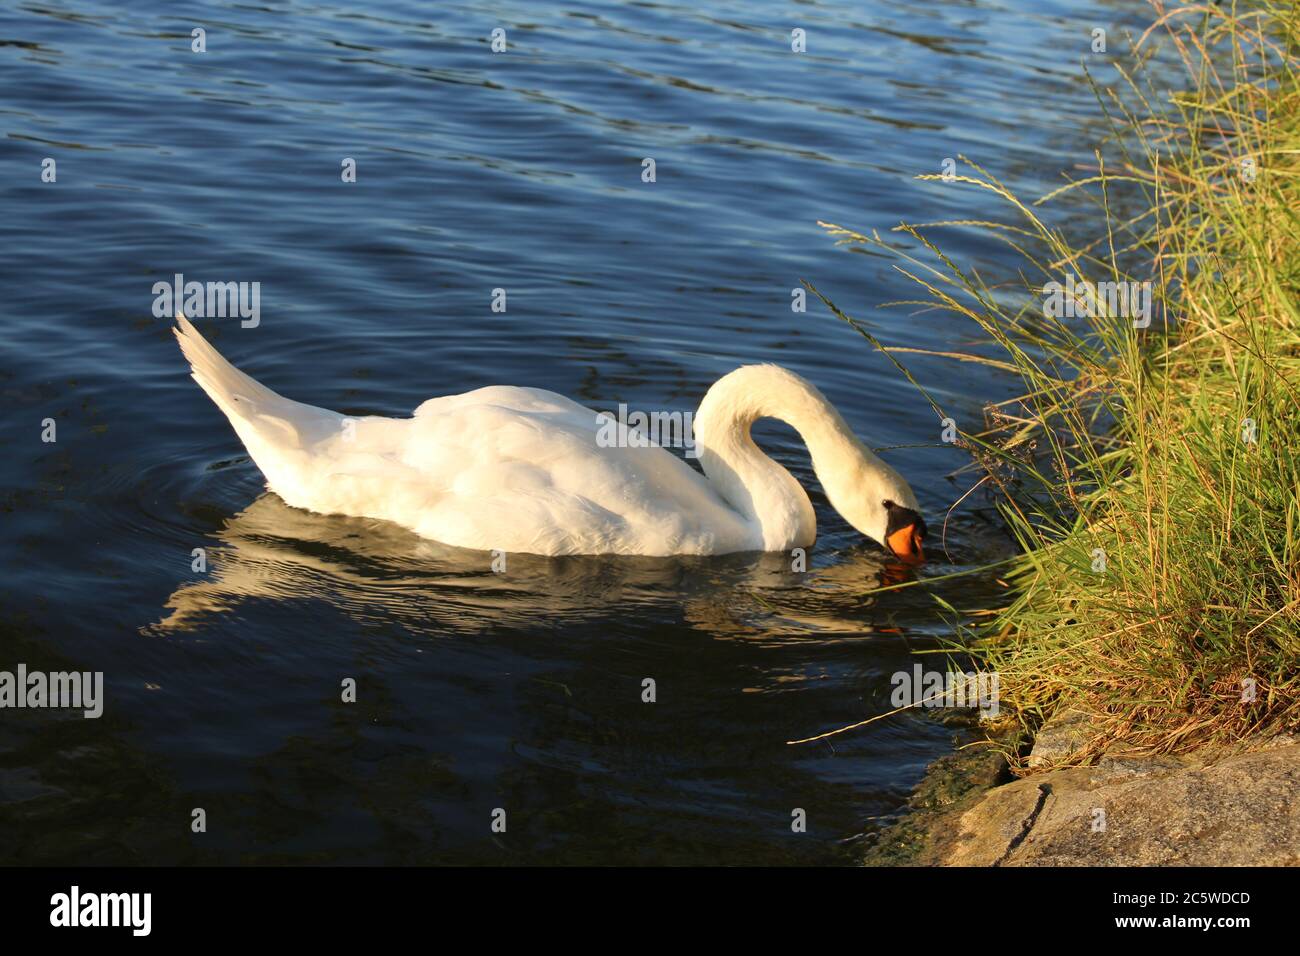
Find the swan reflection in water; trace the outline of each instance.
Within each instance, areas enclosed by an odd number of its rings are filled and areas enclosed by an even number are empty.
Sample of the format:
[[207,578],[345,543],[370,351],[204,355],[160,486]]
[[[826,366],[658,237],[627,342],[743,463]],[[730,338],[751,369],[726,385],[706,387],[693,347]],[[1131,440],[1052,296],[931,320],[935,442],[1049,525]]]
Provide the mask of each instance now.
[[[784,553],[754,553],[704,557],[546,557],[465,550],[427,540],[385,520],[322,515],[287,506],[277,494],[266,492],[214,533],[220,544],[206,548],[206,572],[178,586],[165,605],[171,613],[146,631],[164,635],[189,631],[249,600],[327,599],[358,622],[397,621],[416,632],[471,633],[494,627],[549,626],[680,606],[686,622],[723,637],[897,632],[896,612],[920,622],[933,617],[933,604],[911,597],[912,589],[876,596],[868,592],[907,573],[869,542],[827,556],[809,548],[806,572],[791,570],[797,556]],[[891,602],[888,619],[877,605],[882,599]]]

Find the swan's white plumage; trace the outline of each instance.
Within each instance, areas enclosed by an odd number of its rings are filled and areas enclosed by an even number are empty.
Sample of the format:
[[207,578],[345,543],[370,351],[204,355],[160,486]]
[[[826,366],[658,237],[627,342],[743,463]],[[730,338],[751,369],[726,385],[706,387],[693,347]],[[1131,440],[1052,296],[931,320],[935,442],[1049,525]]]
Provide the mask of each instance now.
[[[721,379],[709,392],[696,418],[696,442],[708,479],[666,449],[624,441],[606,448],[596,440],[604,424],[596,412],[560,395],[536,388],[497,386],[426,400],[409,419],[346,416],[283,398],[230,365],[182,315],[175,334],[199,384],[227,416],[272,489],[291,505],[318,512],[387,519],[436,541],[467,548],[547,555],[584,554],[717,554],[751,550],[780,550],[812,543],[816,523],[807,496],[789,472],[761,453],[749,437],[749,423],[769,413],[786,419],[803,433],[831,501],[863,532],[883,541],[883,512],[851,513],[858,492],[851,483],[866,480],[865,498],[890,498],[913,508],[915,499],[903,480],[856,441],[830,405],[810,384],[777,366],[749,366]],[[789,407],[777,408],[782,393]]]

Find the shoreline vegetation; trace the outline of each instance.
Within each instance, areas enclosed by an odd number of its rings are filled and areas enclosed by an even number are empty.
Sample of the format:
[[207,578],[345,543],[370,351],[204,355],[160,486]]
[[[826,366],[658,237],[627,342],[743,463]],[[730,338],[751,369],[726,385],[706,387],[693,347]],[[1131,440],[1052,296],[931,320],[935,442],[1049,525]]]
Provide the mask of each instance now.
[[[882,251],[919,285],[918,301],[890,304],[944,311],[974,322],[994,349],[949,357],[989,364],[1020,379],[1020,396],[985,408],[985,421],[958,434],[979,475],[976,493],[988,495],[1004,517],[1020,555],[994,572],[1009,585],[1004,606],[974,609],[939,605],[958,622],[952,650],[999,674],[1003,720],[988,735],[1012,774],[1019,776],[1125,761],[1174,761],[1184,769],[1218,756],[1270,748],[1300,725],[1300,65],[1300,5],[1275,1],[1169,5],[1153,0],[1153,24],[1110,60],[1119,82],[1103,90],[1088,73],[1110,132],[1093,168],[1033,202],[1016,196],[984,168],[968,160],[956,174],[922,176],[947,188],[989,189],[1009,205],[1008,221],[902,224],[887,238],[823,222],[839,243]],[[978,228],[1023,258],[1015,281],[993,284],[944,255],[942,233],[949,227]],[[906,350],[892,350],[818,291],[830,309],[887,354],[941,418],[949,417],[906,370]],[[1069,715],[1069,743],[1031,761],[1027,740]],[[1045,205],[1074,203],[1071,236],[1048,221]],[[1154,80],[1180,62],[1187,78],[1171,92]],[[1008,779],[985,769],[976,774],[978,790]]]

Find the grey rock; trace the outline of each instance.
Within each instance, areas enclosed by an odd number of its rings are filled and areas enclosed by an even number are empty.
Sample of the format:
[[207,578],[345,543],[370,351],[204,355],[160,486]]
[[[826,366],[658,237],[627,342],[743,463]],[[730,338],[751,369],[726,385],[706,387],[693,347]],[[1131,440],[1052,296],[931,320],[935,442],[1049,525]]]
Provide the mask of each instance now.
[[1211,761],[1207,758],[1105,759],[1096,766],[1043,772],[987,791],[982,799],[945,820],[946,834],[933,861],[949,865],[1046,865],[1113,866],[1168,865],[1300,865],[1300,743],[1293,737],[1276,740],[1263,749]]
[[1067,760],[1079,753],[1085,745],[1091,724],[1087,716],[1080,711],[1068,709],[1044,723],[1037,733],[1032,750],[1028,758],[1028,764],[1031,769],[1041,769]]

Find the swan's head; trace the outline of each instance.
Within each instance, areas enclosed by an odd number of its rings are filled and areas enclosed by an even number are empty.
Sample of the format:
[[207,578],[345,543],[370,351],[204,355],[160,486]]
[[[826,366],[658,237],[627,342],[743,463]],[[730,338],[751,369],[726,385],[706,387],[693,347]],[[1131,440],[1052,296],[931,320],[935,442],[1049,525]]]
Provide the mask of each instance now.
[[927,530],[917,499],[908,484],[888,466],[872,456],[865,456],[864,466],[851,489],[840,489],[840,494],[830,493],[832,503],[844,518],[861,533],[881,544],[900,561],[912,565],[919,565],[925,561],[923,545]]
[[893,555],[905,563],[919,565],[925,561],[923,545],[927,530],[925,521],[917,509],[901,505],[890,499],[881,501],[886,513],[886,523],[883,542]]

